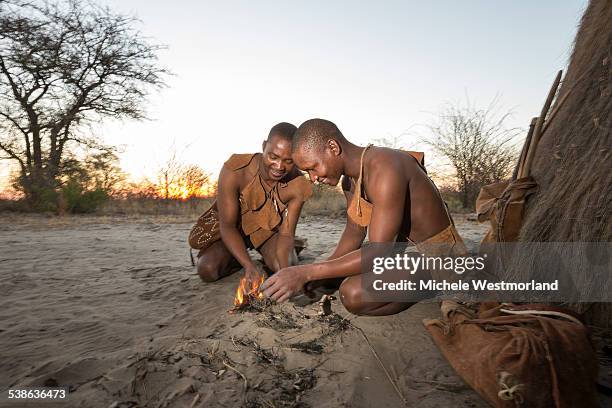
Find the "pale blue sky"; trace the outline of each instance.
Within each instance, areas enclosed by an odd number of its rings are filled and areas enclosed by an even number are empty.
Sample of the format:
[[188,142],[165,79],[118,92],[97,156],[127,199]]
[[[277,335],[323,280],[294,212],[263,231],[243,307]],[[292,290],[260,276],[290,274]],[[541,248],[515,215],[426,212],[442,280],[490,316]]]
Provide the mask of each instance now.
[[[349,139],[362,144],[375,138],[424,133],[423,125],[448,101],[464,100],[466,92],[477,105],[485,105],[500,93],[503,106],[516,112],[509,125],[527,127],[530,118],[538,114],[556,72],[566,66],[579,20],[586,4],[586,0],[442,1],[191,1],[99,0],[119,11],[136,14],[142,21],[142,32],[169,47],[160,54],[161,62],[177,74],[168,80],[168,88],[150,98],[149,114],[155,121],[107,124],[96,131],[109,143],[126,145],[121,165],[135,176],[152,175],[158,165],[166,160],[169,147],[175,143],[182,159],[215,172],[230,153],[257,151],[271,126],[280,121],[288,121],[297,125],[313,116],[333,120]],[[406,144],[414,144],[407,136]]]

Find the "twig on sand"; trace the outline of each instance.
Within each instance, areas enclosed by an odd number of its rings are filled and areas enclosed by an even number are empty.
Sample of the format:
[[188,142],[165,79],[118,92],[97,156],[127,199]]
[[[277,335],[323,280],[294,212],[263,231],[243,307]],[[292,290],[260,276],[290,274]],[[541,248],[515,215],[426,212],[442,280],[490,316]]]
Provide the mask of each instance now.
[[379,363],[395,390],[405,406],[408,406],[408,403],[396,383],[391,376],[385,365],[380,358],[377,353],[375,349],[370,342],[368,338],[362,328],[355,326],[361,333],[368,346],[369,346],[373,354]]
[[319,330],[319,327],[316,327],[312,329],[307,331],[302,332],[287,338],[283,340],[288,341],[290,341],[297,338],[301,337],[307,334],[309,334],[315,331]]
[[434,386],[433,390],[443,390],[453,392],[457,392],[470,388],[465,385],[466,384],[445,382],[432,380],[422,379],[413,378],[412,381],[419,383],[429,384]]
[[220,343],[220,341],[215,341],[217,342],[213,343],[212,349],[210,353],[212,356],[216,356],[215,355],[219,349]]
[[242,349],[242,348],[238,346],[233,335],[230,338],[234,346],[239,350],[236,351],[241,351]]
[[228,368],[240,375],[244,381],[244,390],[245,394],[248,388],[248,382],[246,376],[241,372],[227,363],[226,361],[223,361],[223,364]]
[[276,408],[274,404],[271,402],[267,400],[263,399],[261,401],[266,404],[266,406],[273,408]]
[[199,401],[200,397],[200,396],[199,392],[194,398],[191,403],[190,408],[194,408]]

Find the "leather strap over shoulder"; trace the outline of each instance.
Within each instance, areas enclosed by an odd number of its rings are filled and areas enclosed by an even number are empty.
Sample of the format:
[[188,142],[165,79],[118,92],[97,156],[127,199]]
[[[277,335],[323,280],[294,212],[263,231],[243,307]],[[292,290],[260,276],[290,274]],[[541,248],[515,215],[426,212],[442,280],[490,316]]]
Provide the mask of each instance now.
[[424,152],[410,151],[406,151],[406,153],[407,153],[416,159],[419,164],[423,167],[425,166],[424,159]]
[[356,204],[357,215],[361,217],[362,214],[361,205],[362,186],[363,182],[363,165],[364,157],[366,152],[373,144],[368,144],[364,149],[361,154],[360,163],[360,171],[358,179],[356,183],[355,190],[355,195],[357,199]]

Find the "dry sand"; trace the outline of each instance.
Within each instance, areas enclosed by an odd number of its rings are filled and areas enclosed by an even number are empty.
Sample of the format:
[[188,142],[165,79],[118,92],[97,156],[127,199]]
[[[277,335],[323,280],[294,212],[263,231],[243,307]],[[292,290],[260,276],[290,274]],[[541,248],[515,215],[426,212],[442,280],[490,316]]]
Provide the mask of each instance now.
[[[211,284],[202,283],[189,263],[186,239],[191,224],[158,219],[122,219],[87,217],[51,218],[0,214],[0,391],[19,386],[68,386],[72,391],[67,402],[57,406],[106,407],[148,406],[153,407],[309,407],[400,407],[404,397],[410,407],[487,406],[453,371],[435,347],[420,321],[440,314],[435,303],[420,304],[396,316],[376,318],[350,316],[337,299],[333,305],[334,314],[321,319],[316,304],[303,307],[290,303],[265,307],[265,311],[228,314],[240,273]],[[309,240],[301,262],[319,260],[332,251],[343,227],[343,220],[322,218],[301,221],[297,234]],[[468,244],[474,247],[484,233],[484,228],[459,216],[457,225]],[[3,399],[0,406],[41,406],[37,404],[9,404]]]

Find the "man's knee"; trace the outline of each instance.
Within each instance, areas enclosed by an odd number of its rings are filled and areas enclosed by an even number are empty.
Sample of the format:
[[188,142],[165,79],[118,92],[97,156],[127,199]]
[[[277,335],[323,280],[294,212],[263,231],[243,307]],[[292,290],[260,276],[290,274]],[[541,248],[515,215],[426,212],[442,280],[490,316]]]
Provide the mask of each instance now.
[[205,282],[216,282],[220,277],[219,263],[213,261],[205,256],[201,256],[198,260],[197,265],[197,272],[200,278]]
[[365,314],[366,310],[365,306],[362,300],[362,290],[360,286],[350,279],[346,279],[340,286],[339,291],[340,299],[345,308],[351,313],[357,315],[361,315]]
[[281,261],[280,257],[276,254],[263,254],[263,259],[266,266],[269,269],[274,273],[281,269],[280,267],[281,263]]
[[271,257],[265,258],[264,256],[264,262],[267,268],[271,270],[273,273],[277,272],[280,268],[280,263],[277,257]]
[[276,272],[282,268],[279,266],[285,264],[291,266],[296,265],[298,262],[297,254],[293,248],[289,254],[286,254],[286,259],[282,259],[285,255],[276,254],[278,253],[272,254],[264,254],[263,256],[264,262],[269,269],[273,272]]

